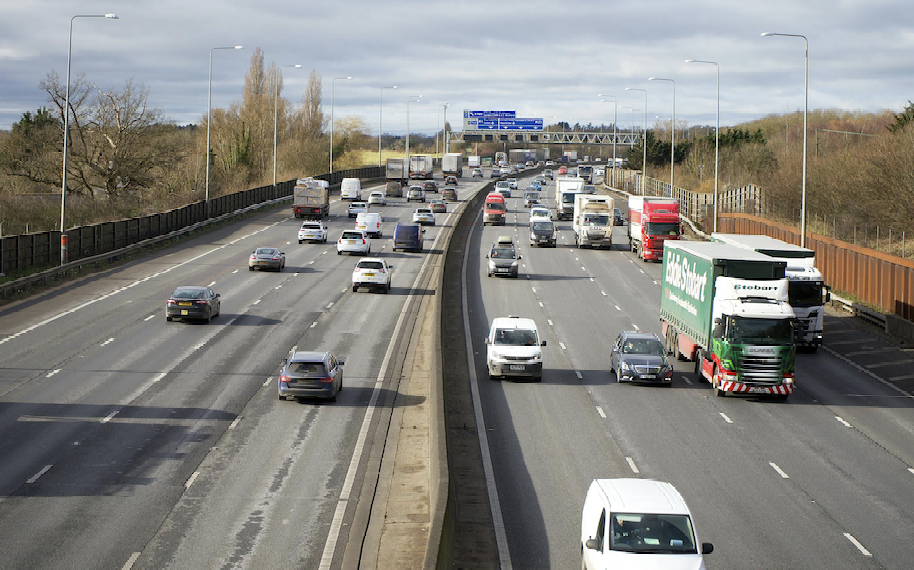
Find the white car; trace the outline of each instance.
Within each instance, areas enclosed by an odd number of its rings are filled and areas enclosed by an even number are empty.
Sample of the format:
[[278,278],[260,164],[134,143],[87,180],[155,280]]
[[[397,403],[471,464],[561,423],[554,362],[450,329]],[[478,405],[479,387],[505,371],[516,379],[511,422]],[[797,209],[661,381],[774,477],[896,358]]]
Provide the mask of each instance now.
[[374,191],[370,193],[368,200],[368,204],[369,206],[373,204],[382,205],[386,205],[386,197],[384,192],[380,191]]
[[337,250],[338,256],[344,252],[349,253],[358,253],[362,255],[366,255],[370,253],[371,243],[371,239],[366,232],[359,230],[344,230],[337,242]]
[[352,274],[352,291],[356,293],[359,287],[366,287],[380,289],[384,294],[389,291],[391,284],[391,273],[392,265],[387,264],[386,260],[379,258],[364,258],[357,263]]
[[430,208],[419,208],[414,211],[413,217],[413,222],[422,225],[435,225],[435,218],[434,214]]
[[305,241],[326,243],[328,238],[328,231],[326,225],[321,221],[307,221],[302,224],[298,234],[298,243],[301,244]]
[[582,512],[581,535],[582,568],[706,568],[702,556],[713,552],[713,544],[700,542],[689,509],[680,493],[669,483],[647,479],[621,479],[594,479],[587,492]]
[[514,316],[494,318],[486,342],[487,348],[487,366],[490,379],[498,377],[515,376],[529,377],[538,381],[542,378],[542,346],[546,346],[546,340],[541,342],[535,322],[531,319]]
[[351,218],[357,217],[358,214],[364,213],[368,213],[369,209],[369,204],[365,202],[354,202],[349,205],[348,210],[348,217]]
[[517,189],[517,179],[515,178],[508,178],[507,181],[509,185],[510,189],[515,190],[513,189]]
[[550,220],[551,218],[550,211],[545,207],[539,206],[535,206],[530,209],[530,221],[533,221],[535,219],[539,219]]

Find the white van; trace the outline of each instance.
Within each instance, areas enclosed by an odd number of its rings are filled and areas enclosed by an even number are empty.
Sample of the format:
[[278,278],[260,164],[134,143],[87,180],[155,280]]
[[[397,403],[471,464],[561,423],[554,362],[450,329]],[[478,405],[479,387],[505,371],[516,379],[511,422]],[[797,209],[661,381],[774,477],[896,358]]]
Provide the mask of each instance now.
[[365,231],[370,237],[375,238],[381,237],[382,233],[382,228],[381,217],[379,213],[359,213],[356,218],[356,222],[355,229]]
[[487,366],[490,380],[499,377],[518,376],[529,377],[537,381],[541,381],[543,365],[541,346],[546,346],[546,341],[540,339],[536,325],[532,319],[511,316],[494,318],[488,335],[485,341],[487,348]]
[[361,190],[360,179],[356,178],[343,178],[341,185],[341,200],[350,200],[361,201]]
[[581,528],[582,568],[594,569],[613,568],[705,568],[702,555],[713,552],[713,544],[699,542],[689,509],[680,493],[669,483],[646,479],[594,479],[588,490],[583,507]]

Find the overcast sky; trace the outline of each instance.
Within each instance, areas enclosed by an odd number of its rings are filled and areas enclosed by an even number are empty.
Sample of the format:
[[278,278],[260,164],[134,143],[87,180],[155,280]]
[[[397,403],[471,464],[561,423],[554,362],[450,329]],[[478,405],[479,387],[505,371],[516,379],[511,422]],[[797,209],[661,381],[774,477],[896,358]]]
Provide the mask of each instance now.
[[[69,22],[72,15],[116,13],[120,20],[79,18],[74,21],[72,71],[105,88],[121,86],[128,77],[149,87],[149,102],[179,124],[197,123],[206,112],[209,54],[213,46],[244,45],[244,50],[216,50],[213,62],[213,107],[224,107],[239,99],[254,47],[263,48],[266,63],[302,64],[303,70],[284,69],[284,97],[299,103],[311,68],[323,76],[325,111],[329,113],[331,77],[353,76],[353,80],[335,82],[334,116],[361,115],[377,135],[380,86],[399,85],[399,90],[384,90],[383,131],[405,134],[407,95],[423,95],[422,103],[410,105],[410,131],[433,133],[438,129],[438,104],[449,103],[448,119],[459,129],[463,110],[516,110],[517,116],[595,124],[612,122],[613,104],[598,102],[598,92],[616,96],[619,106],[644,107],[644,93],[625,91],[626,87],[648,89],[648,124],[670,118],[673,84],[648,80],[652,75],[676,80],[676,116],[690,125],[713,124],[715,117],[715,66],[683,63],[685,59],[714,60],[721,65],[721,124],[731,125],[755,118],[803,109],[804,42],[799,38],[759,37],[765,31],[806,35],[809,40],[809,107],[867,111],[900,110],[914,95],[914,29],[910,3],[899,0],[708,0],[592,1],[362,0],[158,1],[0,0],[0,129],[8,129],[23,113],[49,104],[37,84],[53,69],[65,78]],[[619,110],[619,128],[631,125],[632,111]]]

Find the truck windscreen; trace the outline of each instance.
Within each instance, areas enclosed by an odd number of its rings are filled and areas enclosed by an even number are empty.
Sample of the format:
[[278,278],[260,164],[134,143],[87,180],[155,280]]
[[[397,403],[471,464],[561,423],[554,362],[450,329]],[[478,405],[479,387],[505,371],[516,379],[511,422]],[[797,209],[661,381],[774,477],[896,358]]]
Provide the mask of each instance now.
[[609,216],[602,214],[584,214],[584,225],[591,226],[605,226],[610,225]]
[[734,344],[783,345],[793,342],[794,332],[791,320],[787,319],[767,319],[733,317],[729,318],[728,336]]
[[789,304],[793,307],[808,307],[821,306],[823,303],[822,290],[822,283],[813,281],[789,281],[788,288],[788,294]]
[[680,227],[678,223],[669,223],[651,222],[644,225],[644,232],[646,235],[665,236],[678,236]]

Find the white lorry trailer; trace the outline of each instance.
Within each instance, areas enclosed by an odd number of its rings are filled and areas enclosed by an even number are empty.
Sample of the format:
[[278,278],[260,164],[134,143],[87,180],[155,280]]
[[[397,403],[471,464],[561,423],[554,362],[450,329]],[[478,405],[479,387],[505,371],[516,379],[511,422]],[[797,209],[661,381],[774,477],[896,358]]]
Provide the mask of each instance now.
[[443,156],[441,169],[444,176],[454,176],[461,179],[463,169],[462,165],[463,161],[463,155],[460,153],[448,153]]
[[582,193],[585,182],[583,179],[575,177],[565,177],[561,176],[556,178],[556,219],[561,220],[568,219],[572,219],[574,214],[574,195]]
[[829,287],[825,285],[822,273],[815,265],[815,251],[771,237],[760,235],[732,234],[712,233],[712,240],[755,251],[786,263],[786,277],[788,281],[788,300],[797,317],[797,345],[815,352],[823,341],[824,317],[824,306],[830,299]]
[[433,155],[419,154],[409,156],[409,179],[433,179]]
[[610,196],[578,193],[574,197],[573,230],[575,234],[575,243],[577,247],[606,248],[612,248],[613,217],[614,199]]

